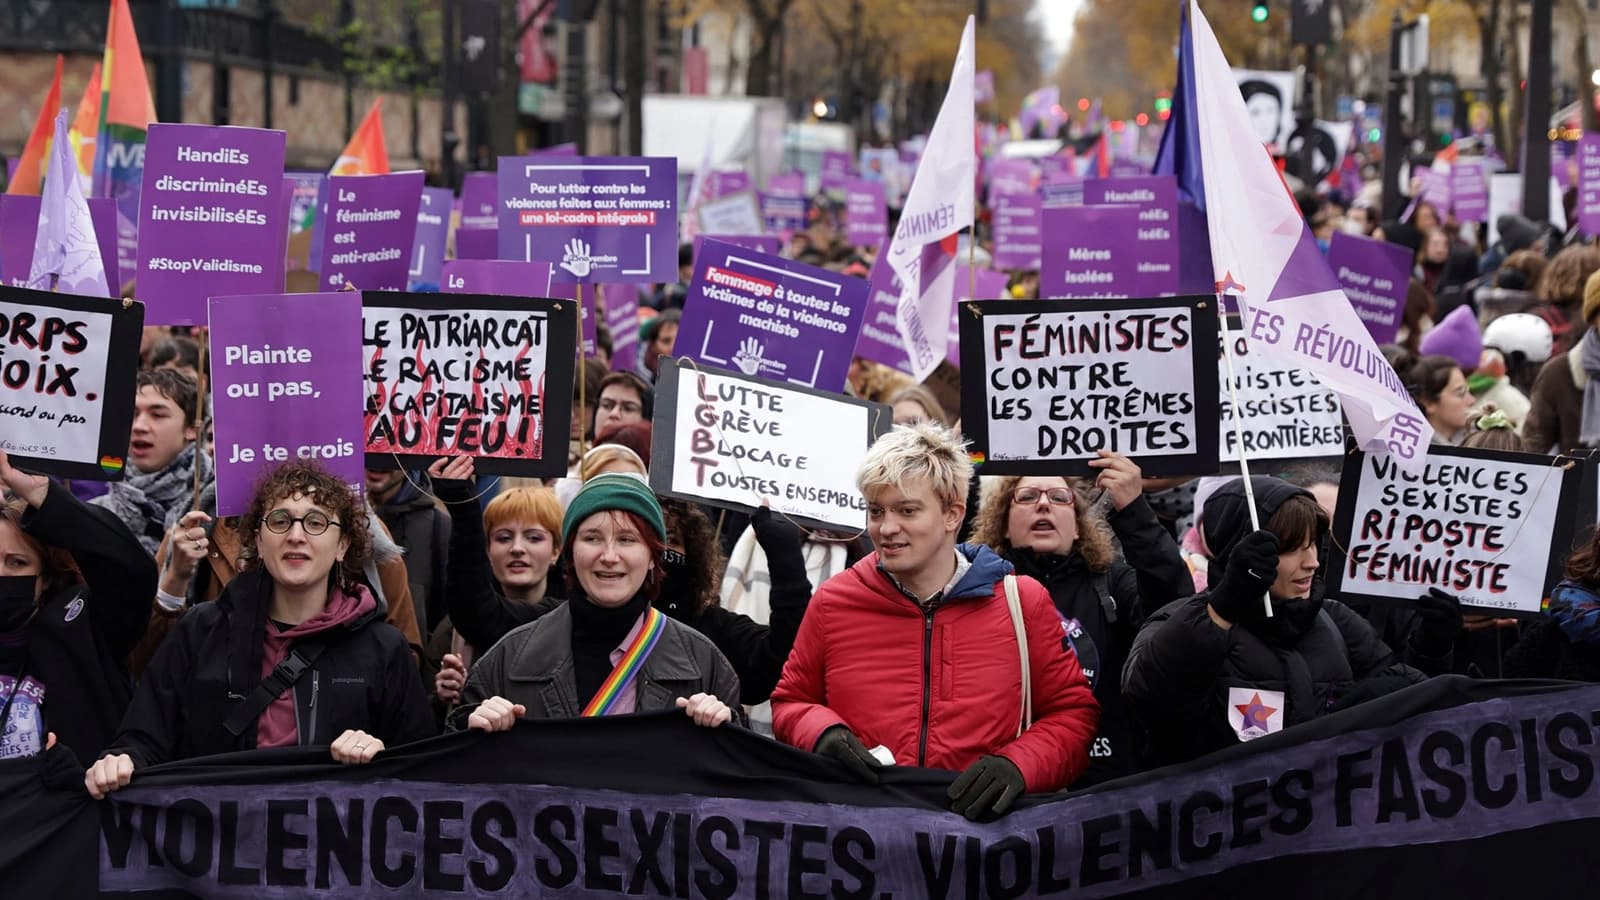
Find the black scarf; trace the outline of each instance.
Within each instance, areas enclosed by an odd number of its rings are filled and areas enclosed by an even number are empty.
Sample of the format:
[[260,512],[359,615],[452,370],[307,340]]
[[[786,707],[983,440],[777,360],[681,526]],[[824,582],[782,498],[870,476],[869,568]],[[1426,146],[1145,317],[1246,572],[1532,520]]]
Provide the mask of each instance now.
[[589,600],[580,590],[577,597],[568,603],[573,621],[572,644],[576,692],[580,706],[586,706],[613,670],[610,654],[618,647],[649,604],[649,599],[641,590],[623,606],[612,608],[601,607]]

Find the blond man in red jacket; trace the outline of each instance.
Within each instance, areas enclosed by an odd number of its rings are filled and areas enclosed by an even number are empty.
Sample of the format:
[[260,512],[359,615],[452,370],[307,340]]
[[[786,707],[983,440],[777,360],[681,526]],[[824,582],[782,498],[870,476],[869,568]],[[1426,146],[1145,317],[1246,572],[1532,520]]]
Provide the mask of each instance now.
[[[896,428],[872,446],[858,473],[857,484],[868,503],[868,530],[877,551],[823,584],[815,594],[772,700],[774,732],[785,743],[835,758],[860,779],[874,783],[889,754],[896,765],[942,768],[962,772],[950,789],[953,810],[975,820],[1004,814],[1021,794],[1062,790],[1085,771],[1100,712],[1076,659],[1062,645],[1062,623],[1045,588],[1027,576],[1014,579],[1029,662],[1025,673],[1005,583],[1013,566],[984,546],[956,544],[973,470],[958,436],[941,426],[926,422]],[[1024,722],[1024,677],[1032,688],[1031,724]]]

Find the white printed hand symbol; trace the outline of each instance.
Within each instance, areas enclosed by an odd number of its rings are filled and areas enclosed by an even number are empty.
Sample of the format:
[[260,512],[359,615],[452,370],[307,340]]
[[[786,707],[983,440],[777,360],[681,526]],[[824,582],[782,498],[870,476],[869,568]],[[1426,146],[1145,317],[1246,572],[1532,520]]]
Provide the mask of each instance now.
[[755,337],[747,337],[741,343],[739,349],[733,357],[733,361],[740,371],[747,375],[758,375],[764,351],[762,344]]
[[574,238],[566,246],[561,267],[580,279],[590,275],[592,265],[589,246],[582,240]]

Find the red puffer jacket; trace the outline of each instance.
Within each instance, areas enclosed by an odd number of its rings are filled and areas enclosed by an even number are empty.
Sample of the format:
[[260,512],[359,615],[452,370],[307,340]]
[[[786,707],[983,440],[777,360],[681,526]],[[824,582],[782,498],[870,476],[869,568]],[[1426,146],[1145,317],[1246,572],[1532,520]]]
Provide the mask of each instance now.
[[823,584],[814,595],[772,700],[774,732],[781,741],[810,751],[827,727],[845,724],[869,747],[885,745],[901,765],[963,770],[985,754],[999,754],[1019,767],[1029,792],[1048,792],[1066,787],[1087,769],[1089,747],[1098,726],[1099,708],[1075,658],[1062,645],[1062,623],[1045,588],[1029,577],[1018,579],[1030,656],[1034,723],[1020,738],[1015,735],[1021,718],[1021,665],[1002,581],[1013,566],[987,548],[964,544],[958,548],[973,565],[945,597],[925,608],[905,594],[878,567],[875,553]]

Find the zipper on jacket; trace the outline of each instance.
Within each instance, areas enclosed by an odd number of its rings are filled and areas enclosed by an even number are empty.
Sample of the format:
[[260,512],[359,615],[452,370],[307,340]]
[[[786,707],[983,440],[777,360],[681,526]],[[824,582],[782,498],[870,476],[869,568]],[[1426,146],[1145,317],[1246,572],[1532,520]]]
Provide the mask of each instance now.
[[320,684],[320,674],[318,670],[313,669],[312,673],[311,696],[308,713],[310,721],[310,735],[308,739],[300,743],[304,745],[314,745],[316,737],[317,718],[316,709]]
[[931,602],[924,609],[923,662],[922,680],[923,684],[919,736],[918,765],[925,767],[931,697],[931,657],[933,630],[933,618],[935,607]]

